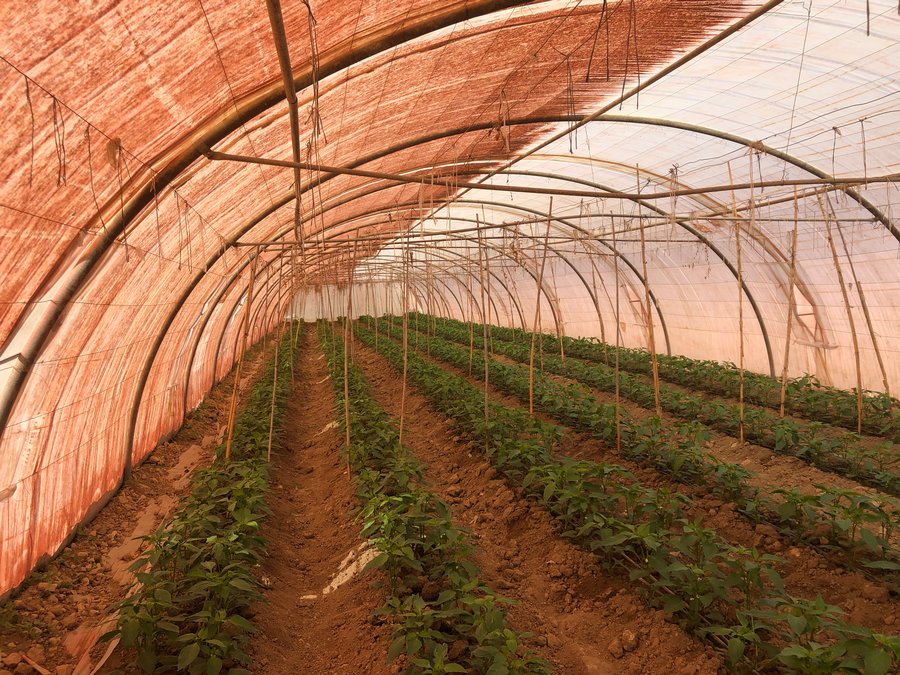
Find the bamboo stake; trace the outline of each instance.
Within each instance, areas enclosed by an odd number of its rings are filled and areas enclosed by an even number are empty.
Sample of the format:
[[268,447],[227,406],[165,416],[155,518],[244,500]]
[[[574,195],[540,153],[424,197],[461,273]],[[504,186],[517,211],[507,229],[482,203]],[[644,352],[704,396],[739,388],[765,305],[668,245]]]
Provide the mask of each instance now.
[[225,462],[229,461],[231,452],[236,411],[236,405],[244,356],[247,346],[247,340],[249,328],[250,311],[252,302],[253,293],[260,250],[257,248],[253,260],[245,307],[243,333],[242,346],[235,372],[235,377],[229,413],[228,430],[225,453]]
[[[407,379],[408,349],[408,327],[409,319],[408,300],[409,278],[409,257],[410,253],[407,249],[404,253],[403,280],[403,319],[402,323],[403,361],[402,383],[401,390],[401,410],[399,424],[399,441],[402,446],[404,428]],[[408,246],[409,241],[409,237],[407,232],[406,242]]]
[[857,433],[862,433],[862,382],[858,335],[853,317],[848,295],[835,244],[832,235],[830,220],[822,202],[821,195],[817,195],[819,203],[825,221],[827,238],[832,254],[833,261],[841,291],[850,328],[854,352],[856,373],[857,415]]
[[529,413],[533,418],[533,392],[534,370],[534,358],[536,335],[540,312],[541,296],[541,288],[546,261],[550,228],[550,221],[548,217],[545,239],[543,255],[537,278],[536,302],[530,348],[529,371]]
[[[854,264],[842,229],[839,222],[834,218],[835,222],[835,226],[841,239],[842,245],[860,301],[861,306],[873,346],[882,377],[884,390],[890,401],[890,389],[886,370],[872,321],[862,284],[858,278],[856,273]],[[835,215],[834,210],[831,205],[830,197],[826,194],[826,201],[833,217]]]
[[349,476],[351,471],[350,458],[350,423],[349,400],[349,353],[351,348],[352,334],[351,322],[352,310],[352,299],[353,279],[351,270],[348,286],[347,312],[345,317],[344,326],[343,372],[344,378],[344,401],[345,423],[345,439],[348,455],[347,462]]
[[[489,450],[490,436],[487,426],[489,417],[488,391],[489,379],[488,332],[488,324],[485,320],[482,325],[483,329],[484,393],[484,411],[485,427],[486,431],[485,436],[485,449]],[[482,233],[479,228],[478,235],[479,267],[479,277],[480,281],[482,306],[484,315],[486,306],[485,301],[485,268],[482,262]]]
[[[745,441],[745,416],[744,393],[745,382],[744,363],[744,331],[743,298],[742,260],[741,239],[741,221],[737,218],[735,194],[732,190],[732,212],[734,219],[737,272],[736,279],[737,283],[738,303],[739,338],[739,442],[742,446]],[[753,190],[751,186],[749,201],[749,206],[751,221],[755,212]],[[752,187],[754,172],[753,161],[754,157],[752,149],[749,154],[750,160],[750,182]],[[727,164],[729,180],[733,185],[733,178],[730,161]]]
[[279,359],[279,348],[283,332],[283,320],[278,332],[278,339],[275,344],[273,378],[271,402],[269,432],[267,450],[267,461],[271,461],[271,457],[274,427],[274,422],[276,403],[276,392],[278,381]]
[[473,366],[474,344],[474,311],[475,307],[474,298],[474,294],[472,288],[472,276],[471,271],[467,276],[467,284],[469,299],[469,338],[470,336],[469,363],[468,374],[471,378]]
[[[599,304],[597,286],[596,282],[597,270],[596,266],[589,248],[585,244],[584,246],[585,252],[591,265],[591,272],[593,296],[593,301],[600,326],[601,334],[603,330],[603,326]],[[609,367],[609,360],[608,343],[604,342],[604,347],[603,352],[604,358],[604,362],[607,368]]]
[[[376,351],[378,350],[379,334],[379,327],[381,315],[377,311],[377,293],[376,295],[376,312],[374,326],[375,324],[375,347]],[[388,285],[386,282],[385,287],[385,311],[387,307],[387,305],[389,288],[388,290]]]
[[616,231],[614,222],[612,217],[610,217],[613,251],[617,254],[613,256],[614,265],[615,287],[615,309],[616,341],[614,370],[615,378],[615,415],[616,437],[616,446],[617,452],[621,452],[621,413],[620,390],[620,350],[621,338],[620,303],[619,259],[616,238]]
[[[486,280],[487,303],[485,307],[485,311],[487,318],[485,325],[486,337],[486,344],[490,351],[491,359],[495,356],[493,348],[492,333],[492,307],[491,290],[492,286],[490,278],[490,258],[486,245],[484,251],[484,276]],[[479,227],[479,238],[482,238],[482,232],[481,225],[478,214],[476,214],[476,223]],[[499,315],[496,318],[499,323]]]
[[[647,333],[648,331],[648,345],[650,350],[654,389],[655,410],[657,417],[662,417],[660,398],[660,385],[654,333],[652,310],[649,288],[649,283],[647,271],[646,248],[644,221],[642,214],[639,214],[639,222],[641,253],[645,298]],[[636,165],[637,185],[637,190],[640,194],[640,168]]]
[[793,316],[796,310],[795,290],[796,278],[796,264],[798,233],[798,225],[799,207],[796,188],[794,188],[794,226],[792,236],[788,295],[788,311],[786,336],[780,395],[780,414],[783,419],[785,415],[785,405],[790,347]]
[[[297,256],[297,248],[291,248],[291,269],[292,273],[291,284],[291,293],[292,299],[291,304],[292,322],[290,325],[290,345],[292,354],[296,354],[296,343],[294,333],[294,324],[293,313],[294,303],[298,291],[297,264],[296,260]],[[295,376],[293,358],[290,361],[290,372],[292,385],[295,384]],[[305,296],[304,298],[304,310],[305,308]]]

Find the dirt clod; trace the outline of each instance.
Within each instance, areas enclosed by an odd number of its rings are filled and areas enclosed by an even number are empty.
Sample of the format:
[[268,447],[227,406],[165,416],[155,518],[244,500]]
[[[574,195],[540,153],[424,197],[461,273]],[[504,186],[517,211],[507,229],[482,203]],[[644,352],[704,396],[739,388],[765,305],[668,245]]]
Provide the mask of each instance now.
[[616,638],[609,643],[608,649],[610,654],[617,659],[623,658],[625,652],[622,644],[620,638]]
[[639,641],[638,635],[634,631],[627,629],[622,632],[620,639],[622,647],[626,652],[632,652],[638,647]]

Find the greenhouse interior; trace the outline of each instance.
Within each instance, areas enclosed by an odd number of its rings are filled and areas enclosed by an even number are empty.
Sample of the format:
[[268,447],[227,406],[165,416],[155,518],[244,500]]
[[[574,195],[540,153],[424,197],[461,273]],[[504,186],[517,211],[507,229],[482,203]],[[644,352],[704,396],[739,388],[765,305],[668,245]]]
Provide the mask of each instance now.
[[580,674],[855,673],[900,673],[900,451],[900,62],[900,8],[895,0],[185,0],[7,0],[0,4],[0,446],[0,675],[392,673]]

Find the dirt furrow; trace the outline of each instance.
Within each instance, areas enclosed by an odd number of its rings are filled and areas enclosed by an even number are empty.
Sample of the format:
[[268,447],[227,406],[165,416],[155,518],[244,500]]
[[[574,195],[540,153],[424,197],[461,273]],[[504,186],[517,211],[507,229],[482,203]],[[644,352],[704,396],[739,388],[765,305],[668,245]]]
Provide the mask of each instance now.
[[251,643],[254,673],[280,675],[287,673],[392,673],[396,670],[386,662],[391,629],[372,616],[386,601],[385,593],[373,586],[374,575],[353,573],[352,563],[361,554],[360,526],[351,513],[355,505],[354,491],[341,450],[342,438],[337,428],[332,385],[314,327],[305,326],[295,376],[297,381],[283,420],[283,448],[273,456],[272,487],[267,501],[273,512],[261,531],[269,542],[260,575],[266,590],[266,601],[253,608],[258,631]]
[[[533,633],[532,647],[562,673],[715,673],[721,661],[712,650],[666,621],[664,613],[647,608],[626,579],[605,573],[591,555],[560,538],[550,517],[539,507],[526,501],[509,488],[490,466],[479,450],[460,439],[450,420],[437,412],[412,387],[406,397],[404,442],[426,465],[426,477],[438,495],[452,505],[455,519],[474,533],[479,548],[476,558],[485,582],[517,602],[508,610],[513,627]],[[380,355],[357,341],[355,355],[372,388],[372,393],[389,413],[399,418],[401,385],[395,371]]]

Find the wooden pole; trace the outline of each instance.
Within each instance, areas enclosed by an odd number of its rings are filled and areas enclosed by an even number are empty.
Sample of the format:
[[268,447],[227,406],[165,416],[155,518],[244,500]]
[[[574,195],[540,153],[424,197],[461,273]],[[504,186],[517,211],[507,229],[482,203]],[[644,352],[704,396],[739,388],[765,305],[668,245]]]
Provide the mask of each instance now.
[[276,403],[276,391],[278,382],[279,360],[279,350],[280,344],[283,334],[284,320],[278,330],[278,338],[275,344],[273,378],[271,402],[269,433],[267,449],[267,461],[271,461],[271,457],[274,427],[274,422]]
[[780,402],[780,415],[783,419],[785,415],[785,404],[787,385],[791,337],[793,316],[796,310],[795,290],[796,278],[796,265],[798,234],[799,204],[797,198],[797,189],[794,187],[794,226],[792,236],[788,296],[788,311],[784,357],[781,381]]
[[345,440],[348,453],[348,475],[350,472],[350,463],[349,459],[350,443],[350,422],[349,399],[349,353],[351,348],[352,334],[351,320],[352,312],[352,294],[353,284],[352,271],[351,269],[348,285],[348,291],[347,310],[344,325],[344,348],[343,352],[344,392],[345,432]]
[[471,378],[473,366],[474,344],[474,314],[475,308],[474,295],[472,287],[472,278],[471,267],[469,273],[467,276],[467,285],[469,300],[469,338],[470,336],[469,363],[468,373]]
[[825,197],[842,243],[842,247],[860,300],[860,305],[863,312],[881,374],[885,393],[890,401],[890,389],[885,366],[872,321],[862,284],[857,276],[852,258],[841,226],[831,205],[830,195]]
[[620,302],[619,258],[616,240],[616,228],[614,220],[610,215],[613,251],[615,286],[615,316],[616,336],[614,372],[615,392],[615,410],[616,444],[617,452],[621,452],[621,412],[620,389],[620,353],[621,337]]
[[258,246],[255,251],[245,305],[242,346],[235,372],[235,376],[229,412],[228,429],[225,453],[225,462],[229,461],[230,457],[236,411],[236,406],[244,355],[246,351],[249,328],[249,323],[252,299],[260,250]]
[[[732,190],[732,213],[734,217],[737,275],[736,275],[738,299],[739,343],[739,442],[742,446],[745,441],[745,417],[744,394],[745,381],[744,364],[744,333],[743,300],[742,259],[741,242],[741,221],[737,218],[736,197]],[[749,201],[749,207],[751,223],[755,212],[753,190],[751,186]],[[750,153],[750,182],[752,187],[754,172],[753,162],[754,156],[751,148]],[[727,163],[729,180],[733,185],[733,177],[730,162]]]
[[[648,341],[650,352],[653,378],[655,407],[656,415],[661,418],[662,414],[660,400],[660,388],[657,357],[656,353],[652,309],[650,298],[647,265],[645,233],[643,215],[639,213],[640,239],[642,266],[645,296],[646,318]],[[640,168],[636,165],[637,185],[638,194],[640,192]]]
[[405,416],[405,409],[407,378],[408,352],[408,326],[409,318],[408,299],[409,277],[409,237],[407,232],[406,242],[407,247],[403,254],[404,263],[403,268],[403,314],[402,329],[403,363],[401,394],[401,410],[399,424],[399,441],[402,445]]
[[551,224],[548,217],[542,260],[538,273],[536,292],[536,302],[532,332],[530,349],[529,370],[529,413],[533,418],[533,392],[534,370],[534,359],[536,336],[540,312],[541,298],[541,288],[547,255],[549,236]]
[[[486,429],[485,438],[485,448],[489,450],[490,435],[487,430],[487,426],[489,417],[489,401],[488,397],[489,375],[488,332],[488,325],[487,321],[483,321],[483,342],[484,388],[484,416]],[[482,312],[484,315],[486,311],[485,290],[485,267],[482,263],[482,231],[479,226],[478,232],[479,274],[481,293]],[[476,220],[479,218],[476,213]]]
[[817,195],[821,211],[825,220],[827,239],[832,253],[832,257],[841,291],[850,328],[855,359],[856,379],[857,415],[857,433],[862,433],[862,385],[861,368],[858,336],[840,263],[835,244],[832,235],[830,219],[822,201],[821,195]]

